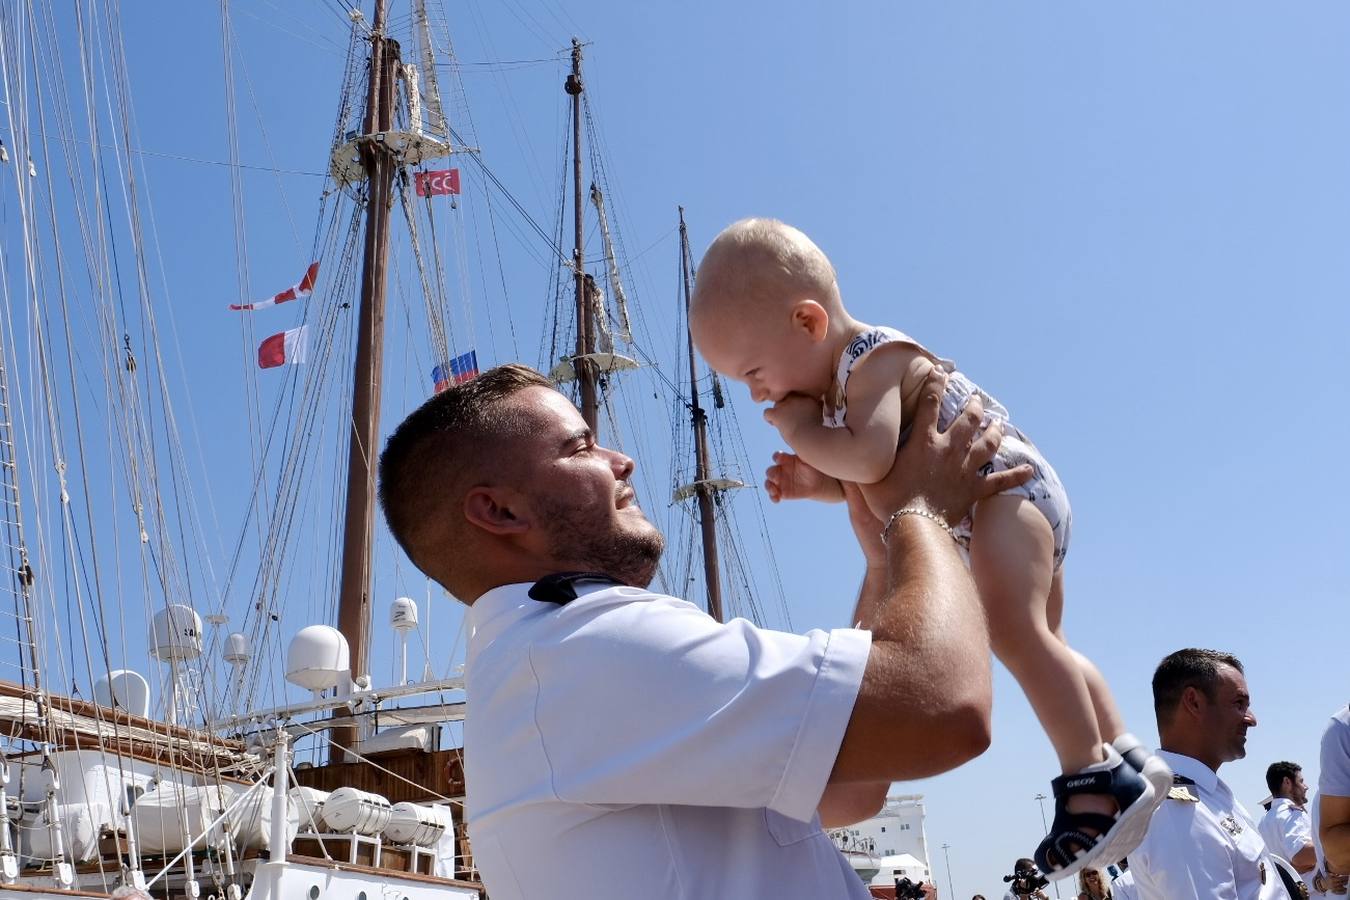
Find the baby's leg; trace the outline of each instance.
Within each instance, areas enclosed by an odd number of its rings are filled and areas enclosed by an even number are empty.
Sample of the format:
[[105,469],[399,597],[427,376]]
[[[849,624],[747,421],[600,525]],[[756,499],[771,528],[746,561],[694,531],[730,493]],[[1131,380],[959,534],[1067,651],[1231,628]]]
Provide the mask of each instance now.
[[[1125,731],[1123,719],[1104,678],[1095,665],[1079,652],[1070,648],[1088,688],[1101,737],[1109,742],[1121,736]],[[1047,609],[1048,625],[1058,638],[1067,645],[1062,626],[1063,600],[1063,567],[1054,574]]]
[[1046,518],[1027,498],[1000,494],[978,504],[970,547],[972,570],[988,617],[993,651],[1015,677],[1030,702],[1057,753],[1063,773],[1077,772],[1103,760],[1102,740],[1089,687],[1077,658],[1051,627],[1049,603],[1056,579],[1053,567],[1053,536]]

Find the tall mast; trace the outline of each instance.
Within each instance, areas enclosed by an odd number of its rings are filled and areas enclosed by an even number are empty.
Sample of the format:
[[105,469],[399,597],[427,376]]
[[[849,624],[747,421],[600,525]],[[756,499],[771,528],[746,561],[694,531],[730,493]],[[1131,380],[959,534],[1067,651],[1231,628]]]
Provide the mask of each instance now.
[[585,282],[583,263],[583,215],[581,137],[581,96],[584,89],[581,74],[581,45],[578,39],[572,38],[572,69],[565,83],[565,91],[572,97],[574,209],[574,249],[573,256],[577,320],[576,352],[572,362],[576,377],[580,384],[581,412],[584,420],[593,433],[598,435],[598,423],[596,389],[596,369],[594,364],[595,340],[594,306],[591,302]]
[[[707,416],[700,404],[695,356],[691,330],[686,328],[688,343],[690,378],[690,405],[694,431],[695,461],[694,488],[696,492],[702,538],[703,557],[709,614],[719,622],[724,621],[722,603],[713,495],[716,488],[710,480],[709,454],[707,442]],[[690,251],[682,207],[678,207],[681,253],[681,264],[687,324],[690,305],[691,285]]]
[[[386,275],[390,214],[397,161],[389,148],[375,136],[392,130],[399,55],[398,43],[385,37],[385,0],[377,0],[372,30],[368,96],[360,153],[368,187],[362,281],[354,380],[338,627],[349,643],[352,680],[366,674],[370,621],[371,548],[373,543],[374,471],[379,429]],[[333,730],[333,742],[349,749],[357,742],[354,724]]]

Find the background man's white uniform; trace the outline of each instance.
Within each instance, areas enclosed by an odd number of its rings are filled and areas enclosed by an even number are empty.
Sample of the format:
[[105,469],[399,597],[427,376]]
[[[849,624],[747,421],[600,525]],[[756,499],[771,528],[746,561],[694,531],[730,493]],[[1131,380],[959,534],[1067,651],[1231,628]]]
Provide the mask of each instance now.
[[1214,770],[1193,758],[1166,751],[1158,753],[1178,777],[1178,783],[1154,815],[1144,842],[1128,857],[1141,900],[1178,900],[1182,898],[1203,898],[1207,900],[1290,900],[1255,822]]
[[[1258,828],[1269,850],[1291,861],[1296,854],[1312,843],[1311,818],[1309,812],[1296,804],[1289,798],[1276,797],[1272,800],[1270,808],[1258,823]],[[1313,871],[1303,879],[1311,892]]]

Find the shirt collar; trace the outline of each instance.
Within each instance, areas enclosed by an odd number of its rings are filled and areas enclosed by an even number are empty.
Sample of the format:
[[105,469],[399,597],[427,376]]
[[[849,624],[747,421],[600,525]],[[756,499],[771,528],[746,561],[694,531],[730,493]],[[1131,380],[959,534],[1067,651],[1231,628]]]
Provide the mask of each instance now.
[[[479,637],[495,636],[510,624],[533,612],[541,614],[558,611],[561,607],[554,604],[531,599],[528,594],[533,582],[520,582],[497,586],[485,592],[468,608],[467,619],[468,632],[471,638],[478,632],[486,632]],[[601,591],[614,589],[614,583],[601,581],[581,581],[574,586],[578,599]]]
[[1288,806],[1300,811],[1305,811],[1305,808],[1294,803],[1294,801],[1290,798],[1277,797],[1272,799],[1270,808],[1272,811],[1282,809]]
[[1197,759],[1167,750],[1159,750],[1158,755],[1170,766],[1174,773],[1190,779],[1203,790],[1213,792],[1223,783],[1215,771]]

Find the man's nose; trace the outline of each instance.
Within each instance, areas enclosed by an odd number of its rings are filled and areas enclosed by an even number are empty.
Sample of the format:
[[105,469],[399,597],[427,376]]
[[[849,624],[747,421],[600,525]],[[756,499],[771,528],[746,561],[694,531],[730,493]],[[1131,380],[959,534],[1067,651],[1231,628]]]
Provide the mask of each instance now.
[[765,402],[769,397],[767,390],[761,385],[755,385],[751,387],[751,393],[752,401],[758,403]]
[[1257,719],[1253,711],[1249,709],[1246,713],[1244,719],[1248,727],[1255,727],[1257,724]]
[[607,450],[611,458],[611,465],[615,473],[618,480],[623,481],[628,480],[635,468],[635,464],[633,460],[625,454],[619,451]]

